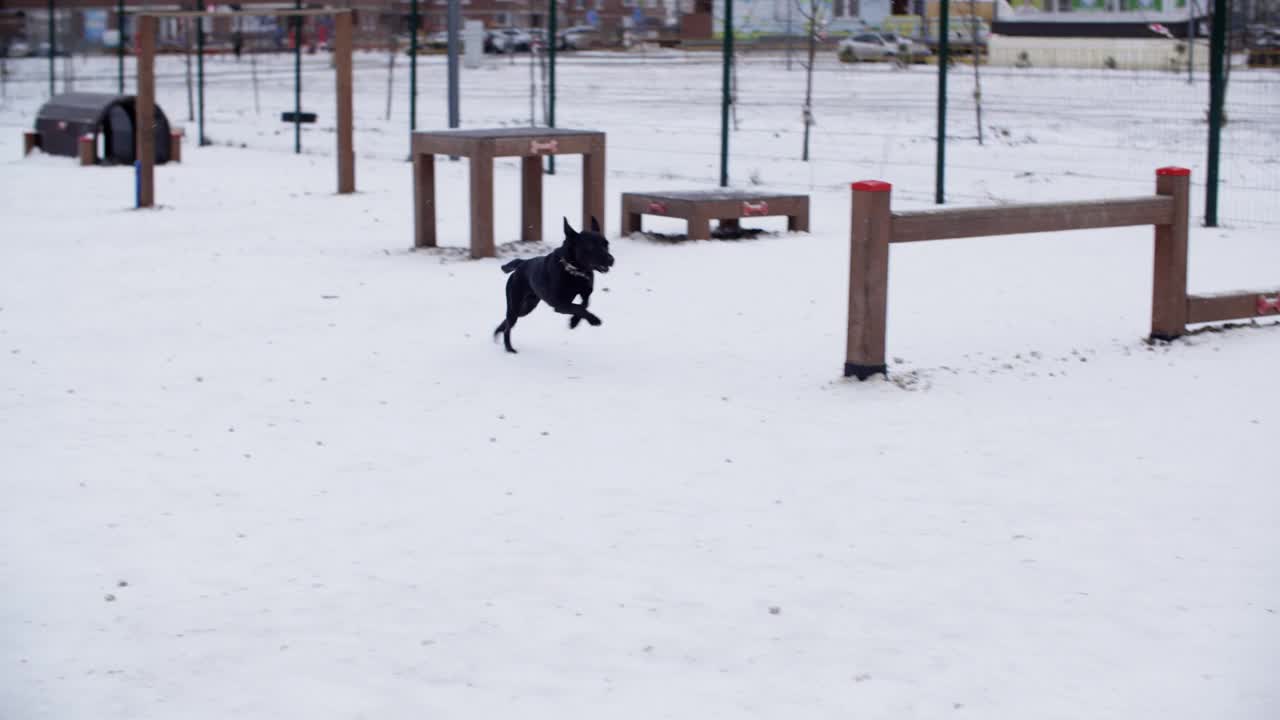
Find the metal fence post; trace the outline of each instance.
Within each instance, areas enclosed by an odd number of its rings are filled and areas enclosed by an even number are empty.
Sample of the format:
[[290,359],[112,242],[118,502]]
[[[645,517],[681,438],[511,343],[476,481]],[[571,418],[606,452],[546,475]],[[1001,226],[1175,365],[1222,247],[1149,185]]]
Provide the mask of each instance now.
[[947,82],[947,67],[949,60],[949,0],[941,0],[940,9],[938,72],[937,122],[935,204],[943,204],[945,200],[945,154],[946,132]]
[[48,16],[49,54],[48,53],[49,69],[49,93],[51,99],[56,93],[55,81],[56,73],[55,57],[56,51],[56,31],[55,8],[54,0],[48,0]]
[[[555,121],[556,82],[555,71],[556,67],[557,31],[557,0],[549,0],[549,22],[548,39],[549,43],[548,62],[548,107],[547,116],[548,126],[555,128]],[[548,174],[555,175],[555,156],[551,154],[548,158]]]
[[1215,0],[1214,5],[1210,57],[1210,93],[1208,150],[1205,207],[1205,226],[1216,227],[1218,223],[1218,192],[1220,152],[1220,140],[1225,92],[1224,64],[1226,28],[1228,21],[1228,12],[1226,0]]
[[125,19],[124,0],[118,0],[117,5],[117,59],[118,81],[118,94],[124,95],[125,89]]
[[[197,136],[198,146],[204,146],[209,144],[205,134],[204,71],[204,16],[196,17],[197,29],[197,86],[198,120]],[[198,0],[197,9],[202,12],[206,9],[204,0]]]
[[721,149],[720,186],[727,187],[729,183],[728,178],[728,127],[731,97],[731,70],[733,58],[733,0],[724,0],[723,55],[722,99],[721,116]]

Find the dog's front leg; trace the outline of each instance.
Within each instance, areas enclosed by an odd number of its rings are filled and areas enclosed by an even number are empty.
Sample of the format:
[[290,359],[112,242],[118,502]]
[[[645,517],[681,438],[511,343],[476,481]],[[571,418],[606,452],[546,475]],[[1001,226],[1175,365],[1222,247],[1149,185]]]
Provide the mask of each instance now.
[[602,320],[587,310],[585,305],[581,305],[570,303],[565,303],[552,307],[557,312],[563,314],[571,315],[575,319],[585,319],[591,326],[598,326],[602,324]]
[[[589,290],[580,294],[582,298],[581,307],[585,310],[588,308],[591,291]],[[581,321],[582,317],[578,315],[574,315],[569,322],[570,329],[576,328]]]

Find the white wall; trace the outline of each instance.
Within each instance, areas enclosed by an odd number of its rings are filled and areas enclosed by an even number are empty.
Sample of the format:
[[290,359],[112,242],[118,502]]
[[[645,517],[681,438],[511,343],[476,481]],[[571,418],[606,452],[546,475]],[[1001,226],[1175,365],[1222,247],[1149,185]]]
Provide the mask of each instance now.
[[[1186,53],[1178,53],[1176,49],[1183,41],[1166,39],[1021,37],[994,35],[989,40],[989,64],[999,66],[1016,66],[1023,52],[1032,67],[1105,69],[1108,57],[1114,59],[1117,69],[1187,69]],[[1195,69],[1208,69],[1208,41],[1198,40],[1194,50]]]

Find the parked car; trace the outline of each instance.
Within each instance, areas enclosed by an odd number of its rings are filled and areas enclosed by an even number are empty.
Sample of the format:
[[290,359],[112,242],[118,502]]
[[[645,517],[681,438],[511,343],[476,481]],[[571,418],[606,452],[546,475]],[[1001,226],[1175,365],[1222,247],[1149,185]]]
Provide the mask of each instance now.
[[838,47],[838,53],[841,60],[847,62],[854,62],[900,58],[907,62],[923,62],[931,53],[928,47],[914,40],[892,33],[876,33],[868,32],[859,34],[841,41]]
[[528,52],[534,39],[529,32],[519,28],[510,27],[498,30],[505,38],[505,43],[502,52]]
[[567,28],[559,34],[559,48],[567,50],[582,50],[600,46],[603,42],[602,36],[596,28],[584,25]]
[[498,30],[485,30],[483,50],[486,53],[505,53],[508,40],[507,36]]
[[928,46],[911,38],[894,33],[879,33],[888,44],[898,49],[894,57],[901,57],[909,62],[922,63],[932,54]]
[[25,57],[32,55],[33,51],[30,45],[24,40],[16,39],[11,41],[8,47],[7,52],[8,57],[16,58]]
[[447,48],[448,42],[448,31],[438,31],[427,34],[425,38],[424,45],[426,48],[439,50]]
[[[50,45],[48,41],[41,41],[38,46],[35,55],[39,57],[48,57],[50,54]],[[67,57],[71,53],[64,47],[58,46],[53,49],[53,55],[57,57]]]

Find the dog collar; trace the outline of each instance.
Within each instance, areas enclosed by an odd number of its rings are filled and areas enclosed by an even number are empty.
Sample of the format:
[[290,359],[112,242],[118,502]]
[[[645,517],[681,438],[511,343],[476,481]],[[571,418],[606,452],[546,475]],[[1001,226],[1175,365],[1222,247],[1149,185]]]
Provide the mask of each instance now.
[[590,274],[581,270],[565,259],[561,257],[560,262],[562,266],[570,275],[583,278],[589,278]]

